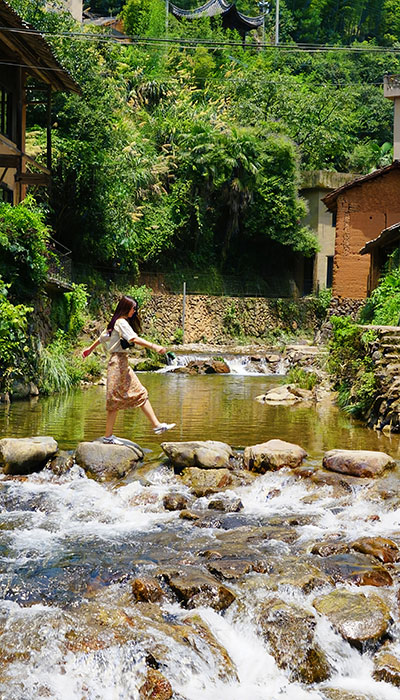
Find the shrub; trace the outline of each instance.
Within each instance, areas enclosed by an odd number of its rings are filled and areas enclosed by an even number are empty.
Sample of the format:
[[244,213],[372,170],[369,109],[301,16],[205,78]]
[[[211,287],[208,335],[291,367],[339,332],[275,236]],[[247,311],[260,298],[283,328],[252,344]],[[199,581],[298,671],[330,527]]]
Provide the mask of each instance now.
[[33,372],[33,359],[34,355],[31,341],[28,336],[28,320],[33,308],[20,304],[15,306],[8,300],[7,296],[10,285],[5,284],[0,276],[0,391],[6,391],[10,389],[13,379],[17,377],[31,377]]
[[[398,325],[400,314],[400,267],[395,267],[392,269],[388,269],[382,278],[378,286],[372,293],[361,312],[360,317],[361,320],[380,325]],[[389,261],[388,268],[390,268],[390,264],[393,260],[393,258]]]
[[333,336],[329,346],[328,370],[333,378],[334,388],[338,390],[338,402],[340,407],[350,413],[357,415],[364,416],[371,407],[376,395],[376,383],[369,346],[376,338],[376,334],[373,330],[365,331],[348,317],[338,317],[332,316]]
[[300,367],[292,367],[289,371],[284,381],[304,389],[311,390],[314,388],[318,381],[317,375],[313,372],[307,371]]
[[86,285],[82,284],[72,284],[72,291],[64,293],[61,297],[53,301],[51,314],[51,318],[53,327],[66,333],[72,338],[76,338],[83,327],[85,322],[85,316],[84,312],[86,308],[88,295]]
[[243,333],[242,327],[238,319],[236,306],[234,302],[232,302],[226,311],[223,321],[223,324],[229,335],[233,337],[242,337]]
[[44,222],[44,216],[32,197],[28,196],[22,203],[16,206],[12,206],[8,203],[0,202],[0,275],[6,282],[11,284],[13,293],[32,296],[38,287],[45,281],[48,267],[47,261],[48,257],[46,243],[49,237],[49,231]]

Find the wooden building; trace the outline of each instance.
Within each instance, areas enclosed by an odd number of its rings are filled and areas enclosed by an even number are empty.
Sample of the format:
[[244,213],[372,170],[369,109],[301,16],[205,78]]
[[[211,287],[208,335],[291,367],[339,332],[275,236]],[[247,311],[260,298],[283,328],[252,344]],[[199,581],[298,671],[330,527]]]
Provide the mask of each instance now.
[[333,266],[333,295],[337,297],[356,299],[364,299],[372,288],[369,281],[370,263],[369,256],[360,252],[368,242],[378,237],[384,229],[389,228],[400,221],[400,161],[395,160],[392,164],[349,182],[329,193],[322,200],[332,214],[336,230],[335,237],[335,250]]
[[[55,57],[50,47],[41,34],[24,22],[4,0],[0,0],[0,200],[17,204],[25,198],[28,187],[49,186],[51,171],[51,100],[52,91],[71,91],[79,93],[80,88]],[[44,104],[47,116],[47,136],[46,165],[39,163],[25,151],[26,121],[26,111],[30,104]]]

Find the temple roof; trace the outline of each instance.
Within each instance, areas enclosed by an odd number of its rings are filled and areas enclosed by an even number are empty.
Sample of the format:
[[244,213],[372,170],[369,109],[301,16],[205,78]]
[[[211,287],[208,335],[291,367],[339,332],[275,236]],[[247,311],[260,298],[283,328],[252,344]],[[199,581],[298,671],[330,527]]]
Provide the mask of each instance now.
[[206,4],[191,10],[185,10],[176,6],[171,3],[169,4],[170,12],[176,17],[180,19],[184,18],[191,19],[195,19],[204,16],[212,17],[218,15],[222,15],[223,27],[235,29],[242,34],[258,28],[263,25],[263,16],[251,17],[246,16],[237,10],[236,5],[225,0],[209,0]]

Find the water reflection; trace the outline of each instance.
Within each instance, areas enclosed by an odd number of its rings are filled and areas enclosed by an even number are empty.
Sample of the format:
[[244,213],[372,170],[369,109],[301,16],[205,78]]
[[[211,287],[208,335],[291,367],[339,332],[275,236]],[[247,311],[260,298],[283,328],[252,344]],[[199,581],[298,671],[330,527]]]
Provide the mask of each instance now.
[[[181,440],[211,439],[220,440],[239,447],[277,438],[301,444],[312,457],[320,457],[325,450],[336,448],[382,450],[396,457],[399,455],[399,436],[388,437],[364,428],[361,423],[345,415],[328,401],[317,405],[271,406],[258,403],[254,398],[281,380],[275,377],[226,375],[191,376],[168,374],[144,374],[140,377],[149,390],[150,398],[160,419],[177,423],[177,428],[168,435],[168,439]],[[105,403],[105,387],[89,387],[50,397],[18,402],[0,406],[0,436],[23,437],[33,435],[53,435],[62,449],[73,449],[79,441],[95,439],[104,433]],[[140,410],[119,412],[115,429],[116,434],[133,440],[159,454],[159,444],[165,437],[155,437]]]

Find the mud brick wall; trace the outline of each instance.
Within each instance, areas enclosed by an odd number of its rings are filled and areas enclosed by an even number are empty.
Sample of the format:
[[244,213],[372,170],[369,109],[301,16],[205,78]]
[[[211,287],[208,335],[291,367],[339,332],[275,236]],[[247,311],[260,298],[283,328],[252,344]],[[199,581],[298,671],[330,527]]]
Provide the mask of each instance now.
[[400,173],[397,169],[372,180],[361,182],[340,194],[337,201],[336,237],[333,282],[333,296],[338,297],[344,297],[354,299],[364,299],[367,294],[367,283],[369,271],[370,255],[359,255],[360,249],[369,241],[377,237],[383,229],[400,221]]

